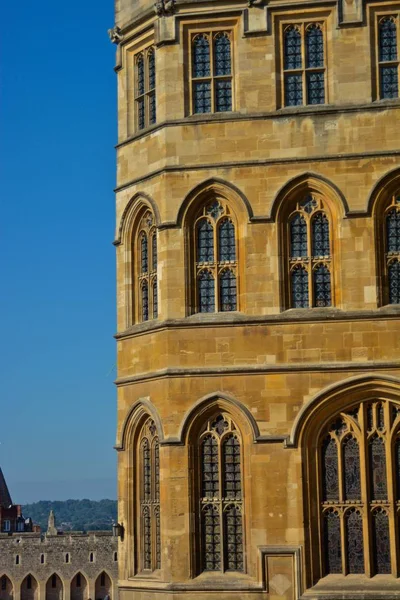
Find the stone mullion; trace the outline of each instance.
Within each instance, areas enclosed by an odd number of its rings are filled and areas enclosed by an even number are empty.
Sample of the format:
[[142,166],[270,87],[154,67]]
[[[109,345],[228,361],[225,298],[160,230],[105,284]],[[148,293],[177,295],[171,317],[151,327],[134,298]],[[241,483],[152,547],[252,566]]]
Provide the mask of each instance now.
[[[312,245],[312,236],[311,219],[308,215],[304,215],[306,219],[307,235],[307,260],[302,262],[307,270],[308,276],[308,308],[313,307],[314,302],[313,275]],[[304,102],[304,96],[303,99]]]
[[[344,575],[346,572],[346,543],[344,521],[344,511],[342,506],[345,500],[344,497],[344,479],[343,456],[343,445],[336,436],[333,438],[337,440],[338,462],[338,472],[339,502],[334,504],[333,508],[337,509],[339,513],[340,523],[341,542],[342,554],[342,571]],[[323,511],[322,513],[322,519],[323,517]],[[322,545],[324,543],[322,539]]]
[[361,435],[359,440],[360,456],[361,495],[362,506],[364,553],[364,558],[365,572],[368,577],[372,577],[372,554],[370,528],[370,514],[368,498],[368,491],[369,477],[367,455],[368,449],[368,445],[366,437],[367,423],[366,424],[365,406],[359,413]]
[[223,457],[222,456],[222,446],[220,438],[218,441],[218,459],[219,481],[219,491],[218,504],[220,527],[220,571],[225,572],[225,534],[224,511],[224,499],[223,495],[225,491],[224,488]]
[[396,501],[395,492],[396,480],[393,476],[395,473],[395,469],[393,451],[392,435],[390,431],[390,414],[391,406],[389,402],[385,402],[383,405],[384,409],[385,431],[385,437],[386,470],[387,490],[388,510],[390,543],[391,565],[392,575],[397,578],[399,570],[396,539]]

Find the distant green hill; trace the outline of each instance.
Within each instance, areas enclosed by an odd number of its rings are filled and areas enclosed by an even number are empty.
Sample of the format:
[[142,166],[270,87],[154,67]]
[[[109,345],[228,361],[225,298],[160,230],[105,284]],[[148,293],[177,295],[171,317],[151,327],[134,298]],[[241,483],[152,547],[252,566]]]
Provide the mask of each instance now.
[[74,500],[70,499],[65,501],[41,501],[23,506],[23,514],[25,518],[31,517],[33,522],[40,525],[43,532],[47,530],[48,517],[50,510],[53,510],[56,520],[56,524],[57,528],[65,531],[76,530],[111,530],[113,522],[117,520],[117,502],[114,500],[108,500],[92,501],[87,499],[79,500]]

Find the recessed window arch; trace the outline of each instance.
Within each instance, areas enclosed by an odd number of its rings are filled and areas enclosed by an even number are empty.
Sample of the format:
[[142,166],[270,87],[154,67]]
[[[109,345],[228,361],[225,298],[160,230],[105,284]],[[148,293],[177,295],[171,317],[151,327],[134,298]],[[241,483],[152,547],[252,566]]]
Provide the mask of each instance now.
[[331,307],[334,303],[334,295],[332,219],[328,204],[321,194],[313,192],[306,192],[294,203],[293,210],[288,212],[284,218],[283,239],[285,250],[285,294],[287,307],[292,308]]
[[192,279],[191,300],[194,311],[206,313],[234,311],[238,310],[238,248],[236,219],[226,201],[222,198],[213,198],[208,202],[204,203],[192,222],[191,241],[193,259],[192,270]]
[[197,544],[195,551],[198,572],[245,572],[244,547],[244,513],[243,490],[243,451],[241,434],[230,416],[223,412],[217,412],[202,427],[195,443],[195,474],[196,506],[198,529],[196,538]]
[[137,467],[137,472],[139,496],[138,525],[138,555],[139,571],[154,571],[161,568],[161,532],[160,509],[160,461],[159,440],[157,428],[152,418],[147,418],[142,427],[138,438]]
[[157,230],[153,212],[149,209],[144,209],[139,218],[139,222],[132,240],[133,266],[133,277],[136,300],[136,322],[143,322],[158,318],[158,300],[157,255]]
[[380,226],[384,228],[379,239],[384,239],[383,257],[381,259],[383,263],[383,302],[386,304],[400,304],[400,190],[390,197],[383,212],[383,221]]
[[314,557],[316,563],[322,564],[321,576],[333,574],[366,574],[372,576],[376,574],[396,574],[400,566],[400,557],[396,542],[396,532],[399,525],[400,493],[400,403],[379,398],[361,402],[332,416],[320,432],[314,465],[316,481],[315,487],[311,482],[309,492],[313,497],[318,522],[313,523],[314,530],[320,538],[317,544],[315,539],[311,551],[320,554]]

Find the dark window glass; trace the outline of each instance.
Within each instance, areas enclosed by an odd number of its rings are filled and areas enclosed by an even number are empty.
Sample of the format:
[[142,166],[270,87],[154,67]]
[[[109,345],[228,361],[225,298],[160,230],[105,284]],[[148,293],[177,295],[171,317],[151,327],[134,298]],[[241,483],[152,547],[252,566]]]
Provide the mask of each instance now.
[[381,89],[382,98],[385,99],[397,98],[399,94],[398,85],[398,66],[388,66],[386,67],[381,67],[380,71]]
[[81,587],[81,575],[78,573],[76,577],[76,587]]
[[148,51],[148,68],[149,86],[149,90],[153,90],[154,89],[156,84],[155,73],[155,54],[153,49],[152,49]]
[[203,567],[205,571],[221,571],[221,537],[220,516],[219,511],[217,506],[207,505],[203,507],[202,516],[202,524],[204,556],[204,563]]
[[224,489],[224,497],[229,498],[236,498],[240,499],[242,494],[241,487],[241,467],[240,444],[237,436],[231,434],[223,441],[223,467]]
[[143,233],[142,235],[141,233],[141,270],[142,274],[148,272],[148,242],[147,235]]
[[152,270],[155,271],[157,270],[157,237],[155,232],[152,237]]
[[203,82],[195,81],[193,83],[194,113],[207,113],[211,112],[211,82]]
[[143,499],[148,502],[151,498],[151,457],[149,441],[145,437],[142,442],[142,456],[143,478]]
[[224,219],[219,226],[218,230],[219,246],[219,261],[236,261],[235,227],[230,219]]
[[324,50],[323,33],[321,29],[318,25],[311,25],[307,28],[306,35],[306,64],[307,68],[316,68],[324,66]]
[[145,81],[144,60],[143,55],[140,54],[137,58],[136,67],[137,65],[137,96],[142,96],[145,92]]
[[40,560],[41,564],[44,564],[44,558],[45,560],[44,554],[41,554],[41,556]]
[[400,253],[400,211],[394,208],[388,212],[386,219],[387,250],[389,252]]
[[363,536],[363,532],[362,517],[360,511],[351,508],[346,514],[346,546],[348,570],[349,573],[359,574],[364,573],[364,559]]
[[386,62],[397,61],[397,31],[396,24],[393,18],[389,17],[380,21],[379,28],[379,62]]
[[152,93],[149,98],[149,123],[153,125],[156,121],[156,97],[154,93]]
[[373,500],[387,500],[386,462],[385,442],[380,437],[374,437],[369,444],[370,469],[371,495]]
[[147,281],[143,281],[141,286],[142,298],[141,297],[142,305],[142,321],[147,321],[149,318],[149,313],[148,292],[148,285]]
[[389,263],[388,270],[389,297],[389,304],[400,304],[400,263],[398,260],[394,260]]
[[153,317],[155,320],[158,316],[158,288],[157,281],[154,281],[152,285],[153,295]]
[[400,500],[400,437],[397,438],[395,445],[395,454],[394,458],[395,462],[395,468],[396,488],[396,493],[397,491],[396,498],[399,502]]
[[305,220],[303,216],[298,213],[297,212],[290,222],[290,258],[303,258],[308,256],[307,231],[307,225]]
[[360,465],[359,446],[357,440],[352,437],[348,437],[345,441],[343,445],[344,475],[344,482],[345,500],[361,500],[361,494]]
[[216,440],[213,435],[208,435],[203,439],[202,446],[202,498],[211,498],[219,496],[219,474],[218,451],[218,445]]
[[156,533],[156,569],[160,569],[161,567],[161,540],[160,517],[160,507],[156,506],[154,510],[155,517]]
[[308,280],[308,275],[307,270],[301,266],[297,266],[293,268],[291,273],[292,295],[292,308],[309,308]]
[[339,500],[338,468],[338,456],[337,445],[334,439],[327,437],[322,448],[323,488],[323,496],[324,500]]
[[295,106],[302,105],[303,103],[302,78],[302,74],[285,74],[285,106]]
[[237,296],[236,277],[233,272],[229,268],[221,274],[220,279],[220,293],[221,311],[235,311],[237,308]]
[[337,574],[342,573],[341,537],[339,514],[333,510],[330,510],[324,513],[324,537],[325,559],[325,570],[326,574]]
[[151,524],[150,507],[146,505],[142,510],[143,528],[142,526],[143,536],[143,568],[150,571],[152,567],[151,562],[151,547],[152,545],[151,540],[152,536],[151,531]]
[[56,588],[57,586],[57,577],[56,575],[52,575],[52,588]]
[[206,219],[203,219],[198,222],[197,227],[197,262],[214,262],[214,237],[213,228],[210,222]]
[[331,276],[330,271],[328,267],[324,265],[319,265],[313,270],[314,286],[314,307],[327,307],[331,306]]
[[216,35],[214,43],[215,67],[215,76],[231,75],[231,46],[229,38],[225,34],[221,33]]
[[224,513],[225,521],[225,566],[228,571],[238,571],[240,572],[244,570],[243,553],[243,531],[242,516],[240,507],[233,505],[231,505],[226,508]]
[[373,553],[375,564],[375,574],[391,574],[391,560],[390,545],[389,528],[388,515],[384,509],[378,508],[373,514]]
[[215,312],[215,290],[214,279],[211,273],[207,271],[202,271],[198,277],[199,308],[199,312]]
[[325,76],[323,72],[307,72],[307,104],[312,105],[321,104],[325,104],[325,87],[324,78]]
[[[216,112],[232,111],[232,84],[231,80],[216,80],[215,85],[215,92],[216,96],[215,101],[215,108]],[[203,112],[208,112],[207,110]]]
[[285,32],[284,37],[284,66],[285,70],[302,69],[301,39],[301,33],[297,28],[293,27],[289,27]]
[[197,78],[206,77],[210,76],[210,50],[208,37],[204,35],[198,35],[193,41],[193,77]]
[[31,589],[32,587],[32,579],[31,575],[28,575],[27,578],[27,589]]

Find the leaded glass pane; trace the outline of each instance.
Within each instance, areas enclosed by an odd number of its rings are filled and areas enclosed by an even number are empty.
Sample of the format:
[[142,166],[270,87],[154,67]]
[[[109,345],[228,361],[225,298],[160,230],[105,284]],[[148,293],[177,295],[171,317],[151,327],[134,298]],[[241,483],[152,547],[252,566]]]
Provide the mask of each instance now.
[[223,415],[218,415],[211,425],[211,429],[216,432],[219,436],[222,436],[225,431],[229,428],[229,424],[228,422]]
[[237,308],[237,294],[236,277],[234,273],[229,269],[224,271],[220,276],[220,301],[221,305],[220,310],[223,311],[235,311]]
[[342,573],[341,535],[340,528],[340,521],[339,514],[333,510],[328,510],[324,515],[324,538],[325,560],[325,570],[326,574],[335,574]]
[[324,265],[319,265],[313,270],[314,288],[314,307],[327,307],[331,306],[331,275],[330,271],[328,267]]
[[317,24],[308,26],[306,33],[306,64],[307,68],[316,68],[324,66],[324,48],[323,33],[321,28]]
[[153,295],[153,317],[155,320],[158,316],[158,289],[157,280],[155,280],[152,285]]
[[372,405],[368,405],[367,408],[367,425],[368,431],[372,431],[374,427],[373,408],[373,406]]
[[243,531],[242,516],[240,507],[233,505],[227,507],[224,514],[225,522],[225,537],[224,541],[225,549],[225,568],[229,571],[237,571],[241,572],[244,570],[243,555]]
[[206,77],[210,76],[210,53],[209,40],[206,35],[199,35],[194,38],[193,43],[193,77],[196,78]]
[[234,225],[230,219],[224,219],[220,224],[218,228],[219,254],[218,261],[235,261],[236,259],[235,229]]
[[360,458],[358,441],[354,437],[349,437],[344,441],[343,448],[343,459],[344,481],[345,500],[360,500],[361,498]]
[[383,99],[397,98],[399,94],[398,91],[398,66],[389,66],[385,67],[380,67],[381,95]]
[[231,80],[215,80],[215,96],[216,94],[215,103],[215,108],[216,112],[223,112],[232,110],[232,84]]
[[140,98],[142,99],[137,100],[137,108],[138,128],[142,130],[145,126],[145,103],[144,98]]
[[295,27],[290,27],[285,31],[284,38],[284,70],[291,70],[298,69],[302,68],[301,39],[301,34],[299,30]]
[[400,263],[397,259],[393,261],[391,261],[388,267],[388,273],[389,295],[389,304],[400,304]]
[[144,63],[144,59],[142,54],[140,54],[137,58],[136,62],[137,80],[137,96],[142,96],[145,92],[145,78]]
[[373,522],[373,554],[375,565],[375,574],[391,574],[391,564],[390,541],[388,516],[383,509],[377,509],[373,514],[372,520]]
[[292,308],[309,308],[308,280],[308,274],[306,269],[302,266],[298,266],[293,269],[291,273],[292,295]]
[[364,559],[363,536],[363,530],[362,517],[361,512],[355,509],[351,509],[346,514],[346,542],[347,564],[348,572],[352,574],[357,574],[364,573]]
[[160,516],[160,507],[156,506],[154,509],[155,522],[156,530],[156,569],[160,569],[161,567],[161,539]]
[[157,501],[161,500],[160,499],[160,470],[159,447],[159,442],[157,438],[154,441],[154,460],[155,478],[154,476],[155,484],[155,490],[154,499]]
[[290,222],[290,258],[303,258],[307,257],[308,253],[307,234],[307,226],[306,222],[304,218],[300,213],[296,213]]
[[385,427],[384,408],[383,404],[379,403],[377,406],[377,427],[379,431],[384,431]]
[[397,29],[395,20],[390,17],[381,20],[379,24],[379,61],[384,62],[397,61]]
[[193,110],[195,114],[200,113],[207,113],[211,112],[211,82],[193,82],[193,101],[194,103]]
[[324,72],[307,72],[306,76],[307,82],[307,104],[312,105],[325,104],[325,76]]
[[144,501],[149,501],[151,498],[151,455],[150,446],[147,438],[144,438],[142,442],[142,457],[143,479],[143,497]]
[[157,237],[155,232],[152,236],[152,268],[153,272],[157,270]]
[[295,106],[302,105],[303,103],[302,78],[302,74],[285,74],[284,81],[285,79],[285,106]]
[[155,71],[155,54],[153,49],[148,50],[148,68],[149,86],[149,90],[153,90],[156,86]]
[[380,437],[374,437],[369,444],[370,468],[371,496],[373,500],[386,500],[387,498],[386,461],[385,444]]
[[217,441],[213,435],[208,435],[203,439],[201,448],[202,458],[202,498],[213,498],[219,496],[219,474],[218,451],[218,445]]
[[398,437],[395,444],[395,453],[394,457],[395,465],[395,469],[396,489],[396,498],[399,502],[400,500],[400,437]]
[[208,219],[201,219],[197,224],[197,262],[214,262],[214,232],[212,224],[210,223]]
[[151,545],[151,520],[150,507],[146,506],[142,509],[143,531],[143,568],[146,569],[151,570],[152,566],[151,561]]
[[299,204],[300,208],[308,214],[310,214],[317,208],[318,204],[316,198],[311,195],[307,195]]
[[152,124],[156,123],[156,97],[154,92],[149,95],[149,123]]
[[389,252],[400,253],[400,211],[395,208],[389,211],[386,217],[386,224],[387,246],[387,251]]
[[142,315],[142,321],[147,321],[149,318],[149,313],[148,292],[148,285],[147,281],[143,281],[141,287],[141,293]]
[[203,509],[202,514],[203,528],[202,526],[204,553],[204,563],[203,567],[205,571],[217,571],[221,570],[221,531],[220,516],[218,507],[211,505],[206,505]]
[[229,37],[225,34],[221,33],[215,37],[214,44],[215,68],[215,76],[231,75],[231,45]]
[[322,460],[323,482],[323,498],[325,501],[330,500],[339,500],[338,466],[338,454],[337,445],[334,439],[333,440],[329,435],[324,442],[322,449]]
[[223,441],[223,471],[224,493],[224,497],[241,499],[241,466],[240,443],[236,435],[231,434]]
[[143,274],[148,272],[148,241],[146,233],[142,233],[140,238],[141,258],[141,273]]
[[202,271],[198,276],[198,290],[199,300],[198,298],[199,306],[199,312],[215,312],[215,286],[214,279],[211,273],[207,271]]

